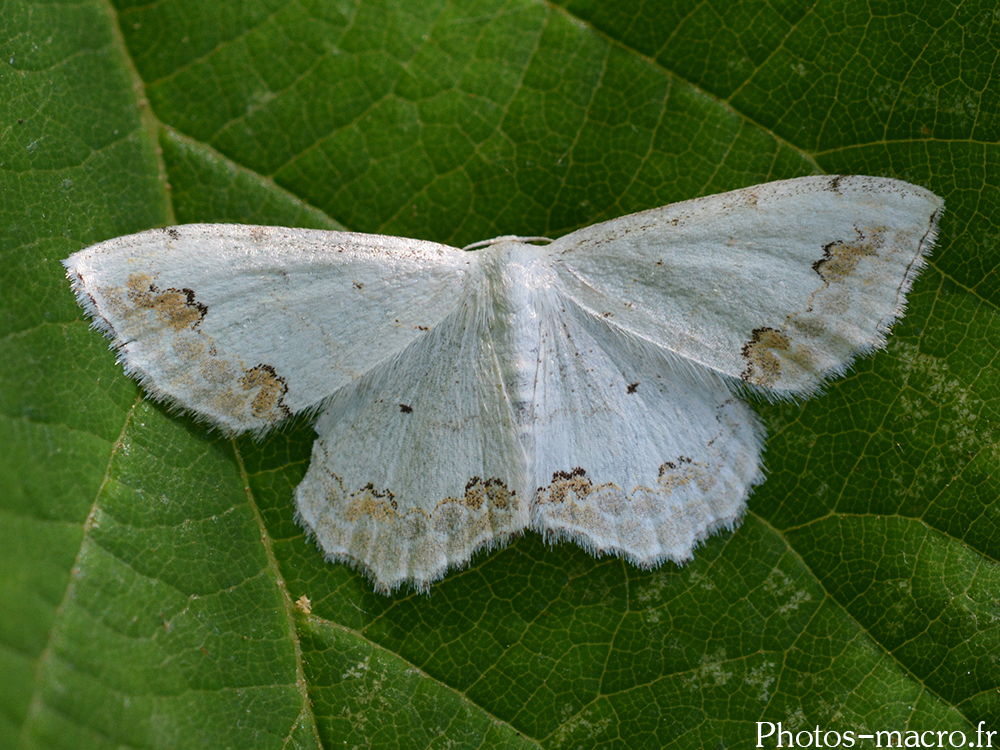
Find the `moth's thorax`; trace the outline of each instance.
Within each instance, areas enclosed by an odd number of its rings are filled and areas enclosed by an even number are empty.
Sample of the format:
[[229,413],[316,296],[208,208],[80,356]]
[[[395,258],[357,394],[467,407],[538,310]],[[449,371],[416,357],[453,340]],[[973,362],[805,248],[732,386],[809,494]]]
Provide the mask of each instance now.
[[532,452],[532,427],[535,417],[532,406],[535,400],[539,373],[539,358],[545,326],[553,320],[554,311],[561,304],[557,288],[557,277],[552,265],[552,257],[545,247],[513,240],[499,242],[482,251],[485,274],[490,280],[494,301],[492,334],[494,345],[503,352],[502,361],[504,386],[511,405],[521,444],[529,456]]
[[556,276],[551,264],[551,254],[542,246],[529,244],[519,241],[515,238],[502,238],[502,240],[482,251],[487,276],[491,278],[494,294],[516,307],[522,307],[530,303],[530,298],[537,292],[551,290],[556,282]]
[[492,247],[503,244],[517,244],[521,245],[536,242],[543,242],[548,243],[552,241],[550,238],[535,236],[505,235],[473,243],[464,247],[463,250],[467,251],[482,248]]

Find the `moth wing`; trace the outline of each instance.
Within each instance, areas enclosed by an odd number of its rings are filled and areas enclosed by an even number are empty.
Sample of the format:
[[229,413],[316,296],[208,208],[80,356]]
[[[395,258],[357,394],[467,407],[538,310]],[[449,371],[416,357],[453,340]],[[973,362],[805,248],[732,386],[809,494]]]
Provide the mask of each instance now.
[[476,550],[493,546],[523,531],[528,523],[528,504],[523,491],[525,463],[505,385],[502,341],[494,341],[493,302],[487,288],[473,284],[454,312],[398,355],[335,395],[325,406],[316,426],[318,435],[307,474],[296,491],[298,518],[306,523],[328,559],[360,565],[384,594],[406,583],[422,590],[444,575],[449,568],[467,563]]
[[698,369],[599,318],[554,293],[549,310],[539,315],[541,332],[530,427],[533,438],[532,475],[537,489],[531,511],[533,527],[551,539],[572,539],[593,553],[618,553],[639,566],[650,567],[669,559],[679,563],[690,559],[694,546],[716,530],[733,528],[742,515],[750,488],[764,478],[759,464],[764,433],[754,412],[729,390],[725,379],[708,369]]
[[782,398],[812,394],[825,379],[842,373],[856,355],[882,347],[890,325],[903,311],[905,297],[933,245],[944,201],[925,189],[897,180],[860,176],[819,176],[774,182],[645,211],[575,231],[548,245],[564,294],[586,310],[660,348]]
[[259,226],[195,224],[148,231],[91,246],[63,261],[78,299],[97,327],[111,339],[128,374],[137,377],[152,396],[187,409],[225,431],[264,430],[292,414],[315,409],[329,395],[391,357],[441,322],[456,304],[475,256],[443,245],[384,236]]

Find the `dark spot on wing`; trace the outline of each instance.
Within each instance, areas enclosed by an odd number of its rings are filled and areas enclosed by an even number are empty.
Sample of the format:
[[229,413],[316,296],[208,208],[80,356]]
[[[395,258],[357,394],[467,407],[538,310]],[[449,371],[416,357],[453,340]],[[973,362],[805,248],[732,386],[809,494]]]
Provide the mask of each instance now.
[[489,508],[494,509],[505,510],[512,507],[516,492],[509,490],[504,482],[496,477],[484,480],[477,476],[473,476],[466,485],[464,496],[459,502],[464,506],[474,510],[480,509],[484,504]]
[[661,478],[670,471],[675,471],[687,464],[691,465],[695,464],[694,459],[688,456],[682,456],[677,457],[676,461],[666,461],[658,467],[658,477]]
[[634,382],[636,383],[631,383],[627,385],[627,393],[632,394],[636,392],[639,386],[639,382]]
[[791,347],[791,341],[784,333],[777,329],[768,327],[762,327],[753,331],[751,339],[742,348],[741,353],[748,362],[741,376],[744,381],[763,386],[773,386],[781,374],[781,361],[776,353],[786,351]]
[[413,408],[406,404],[400,403],[399,406],[401,412],[405,414],[409,414],[413,412]]
[[245,371],[239,382],[243,389],[247,391],[258,389],[251,401],[251,411],[254,416],[274,421],[291,416],[291,411],[282,400],[288,389],[284,378],[277,375],[273,365],[260,364],[255,367]]
[[[387,489],[383,491],[375,489],[373,483],[369,482],[357,491],[351,493],[349,502],[344,511],[344,516],[349,522],[354,523],[365,515],[379,522],[390,522],[398,517],[398,507],[392,492]],[[331,472],[330,476],[333,481],[342,487],[342,479]]]
[[812,265],[813,270],[828,284],[846,280],[854,272],[862,258],[869,257],[876,257],[885,244],[884,232],[877,229],[871,232],[870,237],[856,227],[857,237],[853,242],[840,240],[827,244],[823,249],[823,257]]
[[586,475],[585,470],[579,467],[576,467],[569,472],[559,471],[553,473],[552,480],[553,482],[570,479],[577,477],[582,477]]
[[538,487],[539,499],[550,503],[565,503],[572,495],[579,499],[585,498],[592,492],[593,488],[591,480],[587,478],[585,470],[577,467],[568,472],[558,471],[553,473],[551,484],[547,487]]
[[197,300],[195,292],[191,289],[185,288],[181,289],[171,288],[162,291],[152,282],[152,278],[146,274],[135,273],[128,276],[128,297],[137,308],[153,311],[167,325],[176,330],[187,328],[195,329],[208,312],[208,307]]

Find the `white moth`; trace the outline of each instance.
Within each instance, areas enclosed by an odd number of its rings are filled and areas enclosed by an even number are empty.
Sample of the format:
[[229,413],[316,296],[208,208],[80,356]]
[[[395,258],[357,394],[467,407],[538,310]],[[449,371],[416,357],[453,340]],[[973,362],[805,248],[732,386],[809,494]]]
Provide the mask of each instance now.
[[854,357],[880,348],[932,246],[943,201],[925,189],[897,180],[858,176],[819,176],[775,182],[649,210],[582,229],[545,245],[528,244],[536,238],[498,237],[474,253],[430,242],[385,236],[243,225],[189,225],[149,231],[90,246],[64,261],[78,301],[118,352],[119,360],[153,398],[187,410],[226,433],[265,432],[295,414],[318,415],[311,465],[296,493],[297,514],[329,559],[359,565],[385,594],[406,582],[421,590],[473,555],[532,528],[550,540],[573,539],[593,554],[617,554],[642,567],[689,560],[698,541],[738,523],[751,488],[762,480],[763,427],[741,396],[748,392],[772,399],[805,398],[846,369]]

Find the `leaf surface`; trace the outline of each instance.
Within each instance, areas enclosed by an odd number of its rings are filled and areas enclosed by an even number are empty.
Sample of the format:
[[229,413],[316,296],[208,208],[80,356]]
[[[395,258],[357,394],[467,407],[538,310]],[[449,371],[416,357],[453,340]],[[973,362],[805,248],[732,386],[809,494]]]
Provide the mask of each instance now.
[[[0,746],[29,748],[626,747],[754,747],[758,721],[797,730],[875,731],[1000,729],[1000,548],[997,437],[998,252],[998,20],[993,3],[743,2],[444,0],[50,3],[5,1],[0,82],[0,542]],[[594,559],[572,544],[549,547],[534,533],[476,559],[423,594],[381,597],[355,570],[327,563],[293,520],[292,493],[307,468],[314,433],[305,421],[262,440],[225,438],[144,398],[75,304],[59,261],[93,242],[170,223],[227,221],[380,232],[462,245],[499,234],[559,236],[580,226],[699,195],[818,172],[892,176],[926,186],[947,200],[939,243],[887,347],[805,404],[755,404],[768,426],[767,481],[754,492],[740,530],[708,540],[690,565],[641,571],[615,558]]]

